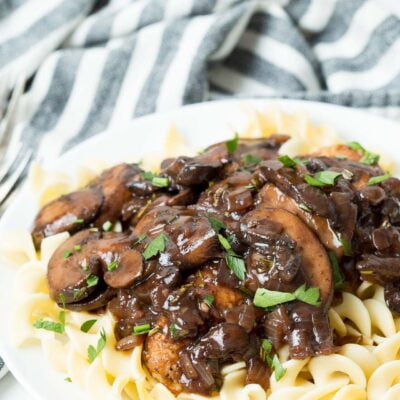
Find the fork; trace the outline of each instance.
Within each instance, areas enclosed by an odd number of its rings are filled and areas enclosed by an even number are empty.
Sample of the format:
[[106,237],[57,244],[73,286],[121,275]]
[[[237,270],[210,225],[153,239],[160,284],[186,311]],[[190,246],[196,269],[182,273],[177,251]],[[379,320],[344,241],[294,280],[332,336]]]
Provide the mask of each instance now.
[[0,119],[4,113],[3,120],[0,120],[0,154],[1,158],[0,165],[0,212],[6,201],[10,196],[24,173],[32,157],[32,150],[26,148],[20,140],[14,140],[15,146],[13,144],[12,136],[16,122],[17,112],[21,97],[24,91],[26,81],[25,77],[21,76],[17,80],[12,92],[6,111],[2,112],[3,108],[1,102],[5,103],[6,97],[5,93],[0,100]]

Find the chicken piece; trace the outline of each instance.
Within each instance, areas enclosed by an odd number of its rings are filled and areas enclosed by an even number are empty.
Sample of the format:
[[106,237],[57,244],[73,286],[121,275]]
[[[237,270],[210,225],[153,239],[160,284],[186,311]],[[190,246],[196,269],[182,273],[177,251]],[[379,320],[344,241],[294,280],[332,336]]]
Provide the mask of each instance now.
[[142,358],[144,363],[153,377],[166,386],[172,393],[177,394],[183,390],[183,387],[180,381],[182,374],[182,370],[179,361],[179,353],[186,348],[191,341],[187,339],[177,340],[172,339],[168,332],[169,323],[167,317],[161,317],[157,324],[160,329],[159,331],[152,335],[147,336],[142,354]]

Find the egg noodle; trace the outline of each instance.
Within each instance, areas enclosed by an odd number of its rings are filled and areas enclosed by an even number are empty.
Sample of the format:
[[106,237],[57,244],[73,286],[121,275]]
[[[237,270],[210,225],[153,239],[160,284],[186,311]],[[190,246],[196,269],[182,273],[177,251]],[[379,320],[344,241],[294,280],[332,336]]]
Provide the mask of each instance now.
[[[35,250],[29,232],[9,233],[1,245],[0,253],[10,263],[19,265],[13,290],[15,305],[11,327],[13,340],[16,346],[39,344],[50,363],[72,384],[79,385],[88,397],[98,400],[105,399],[156,400],[198,400],[211,398],[195,394],[182,393],[176,397],[163,385],[154,380],[142,364],[140,346],[131,351],[116,351],[113,330],[114,321],[110,312],[100,315],[65,310],[65,332],[61,334],[33,327],[38,319],[58,321],[61,309],[49,296],[46,278],[48,260],[57,247],[70,236],[66,232],[44,239],[39,254]],[[338,348],[335,354],[299,360],[288,360],[289,351],[287,345],[278,352],[286,372],[279,382],[271,375],[270,388],[266,393],[258,384],[245,385],[246,367],[243,361],[225,367],[222,371],[224,379],[221,391],[211,399],[237,400],[400,400],[400,319],[394,317],[384,301],[383,287],[363,282],[355,294],[343,292],[343,303],[330,309],[329,316],[332,328],[338,337],[351,336],[359,339]],[[276,132],[288,134],[293,138],[283,145],[280,152],[289,155],[309,153],[321,147],[339,143],[339,138],[331,127],[313,125],[305,114],[288,115],[274,109],[261,112],[246,106],[245,111],[249,121],[241,133],[245,137],[267,137]],[[83,186],[108,165],[91,163],[91,168],[81,167],[74,178],[57,173],[45,173],[37,164],[32,167],[29,180],[34,192],[38,194],[38,207],[61,195]],[[173,126],[167,136],[165,148],[168,157],[185,151],[185,144],[179,133]],[[91,364],[88,358],[88,347],[97,345],[104,329],[106,337],[105,347]],[[84,321],[97,320],[86,334],[80,329]]]

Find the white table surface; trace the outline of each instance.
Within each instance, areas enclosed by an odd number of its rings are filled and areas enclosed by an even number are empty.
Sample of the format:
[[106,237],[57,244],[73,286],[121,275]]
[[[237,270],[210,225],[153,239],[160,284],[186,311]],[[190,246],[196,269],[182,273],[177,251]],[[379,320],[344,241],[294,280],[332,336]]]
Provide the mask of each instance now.
[[32,400],[32,396],[28,394],[9,372],[5,377],[0,380],[0,400]]

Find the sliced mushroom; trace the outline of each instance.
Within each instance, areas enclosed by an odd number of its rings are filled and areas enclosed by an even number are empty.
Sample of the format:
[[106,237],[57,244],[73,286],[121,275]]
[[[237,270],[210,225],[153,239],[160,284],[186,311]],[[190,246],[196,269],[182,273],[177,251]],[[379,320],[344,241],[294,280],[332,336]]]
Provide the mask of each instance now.
[[295,242],[297,247],[301,252],[301,269],[305,277],[307,284],[311,287],[318,287],[320,290],[320,298],[325,307],[329,307],[333,293],[333,284],[331,266],[325,250],[319,241],[305,223],[297,216],[283,209],[263,209],[249,212],[244,219],[241,226],[241,230],[246,234],[250,229],[255,230],[259,224],[261,232],[264,225],[272,222],[281,226],[283,230],[291,240]]
[[[116,290],[108,287],[107,288],[100,284],[100,287],[97,287],[91,295],[85,298],[80,301],[72,303],[68,303],[65,305],[67,309],[74,311],[94,311],[102,308],[106,306],[116,295]],[[63,304],[59,303],[60,306],[63,306]]]
[[337,235],[330,225],[329,220],[313,213],[305,207],[301,208],[301,204],[299,204],[291,197],[284,193],[274,185],[266,184],[261,190],[258,195],[258,208],[277,208],[286,210],[298,216],[316,234],[324,245],[329,249],[333,251],[340,257],[342,256],[343,252],[342,245]]
[[142,255],[136,250],[132,249],[123,252],[120,257],[118,261],[117,261],[113,270],[105,272],[104,277],[105,282],[112,288],[126,288],[130,286],[139,280],[143,275],[143,262]]
[[94,187],[87,188],[62,196],[43,207],[36,217],[32,234],[36,246],[39,246],[43,238],[65,231],[73,233],[81,229],[93,221],[99,213],[103,200],[103,195],[99,189]]
[[100,232],[93,232],[90,230],[84,230],[71,237],[60,245],[49,260],[47,276],[51,297],[58,302],[62,302],[64,298],[66,303],[70,303],[77,302],[87,297],[96,290],[96,285],[92,285],[88,284],[87,280],[90,275],[97,277],[101,276],[101,266],[98,258],[93,256],[90,247],[91,243],[98,240],[100,236]]

